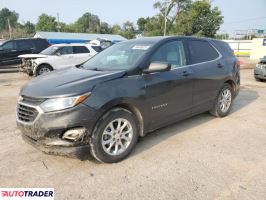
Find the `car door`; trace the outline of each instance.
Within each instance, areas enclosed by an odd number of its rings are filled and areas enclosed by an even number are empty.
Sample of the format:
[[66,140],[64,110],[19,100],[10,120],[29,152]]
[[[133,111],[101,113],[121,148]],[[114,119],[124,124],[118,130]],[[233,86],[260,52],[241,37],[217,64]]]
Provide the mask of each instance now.
[[192,71],[190,67],[186,65],[186,57],[183,42],[180,40],[173,40],[175,41],[170,41],[164,44],[160,47],[156,51],[150,58],[150,62],[162,62],[166,63],[171,64],[171,71],[161,72],[143,75],[145,83],[146,97],[146,105],[150,105],[145,109],[149,113],[150,125],[150,129],[155,129],[177,120],[190,116],[191,112],[192,102],[192,85],[193,87]]
[[17,53],[18,57],[20,55],[26,54],[30,54],[33,53],[34,47],[34,45],[31,40],[16,40]]
[[193,112],[194,114],[209,110],[212,106],[215,99],[223,83],[226,73],[225,69],[221,62],[221,55],[208,41],[196,39],[186,41],[188,49],[189,55],[189,63],[193,71],[194,80],[193,91]]
[[17,56],[18,56],[18,50],[17,52],[15,41],[9,41],[5,43],[0,47],[0,62],[2,66],[9,65],[18,64],[20,60]]
[[60,48],[59,48],[53,57],[50,57],[50,62],[54,69],[59,69],[67,67],[74,65],[75,65],[73,50],[72,46],[64,46]]
[[82,63],[86,61],[91,57],[90,52],[90,50],[85,46],[73,46],[74,59],[75,65],[81,64]]

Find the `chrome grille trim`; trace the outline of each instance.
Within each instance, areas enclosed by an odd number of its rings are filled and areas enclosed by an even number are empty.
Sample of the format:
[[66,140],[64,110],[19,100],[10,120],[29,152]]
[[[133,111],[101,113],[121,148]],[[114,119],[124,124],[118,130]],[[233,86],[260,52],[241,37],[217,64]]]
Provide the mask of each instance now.
[[43,113],[42,109],[38,106],[33,105],[20,101],[17,103],[16,114],[16,118],[18,122],[29,125],[34,123],[39,117],[41,113]]

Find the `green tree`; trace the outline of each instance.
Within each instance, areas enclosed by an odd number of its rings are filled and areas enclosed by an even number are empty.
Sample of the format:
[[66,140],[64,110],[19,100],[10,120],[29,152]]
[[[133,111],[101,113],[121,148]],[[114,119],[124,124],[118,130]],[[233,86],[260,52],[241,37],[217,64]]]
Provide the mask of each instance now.
[[39,16],[38,21],[36,25],[36,30],[39,31],[57,31],[57,25],[56,18],[48,15],[47,14],[43,14]]
[[192,3],[189,9],[180,13],[179,17],[176,21],[173,33],[176,33],[186,35],[194,35],[210,37],[214,37],[218,29],[219,31],[220,26],[223,22],[223,16],[221,15],[221,11],[216,7],[212,8],[210,3],[206,1],[197,1],[193,3]]
[[108,23],[104,22],[101,22],[100,25],[100,33],[103,34],[110,34],[112,31]]
[[144,31],[145,29],[145,25],[147,24],[148,20],[148,18],[144,18],[142,17],[138,19],[137,22],[138,28],[140,31]]
[[19,14],[14,11],[10,11],[9,9],[5,8],[4,8],[0,10],[0,31],[8,30],[8,20],[9,22],[11,27],[13,28],[17,26],[17,22],[19,17]]
[[166,28],[167,26],[166,32],[170,32],[170,31],[172,28],[174,23],[178,18],[180,13],[188,9],[192,2],[191,0],[162,0],[164,1],[159,1],[157,2],[153,5],[155,9],[159,9],[160,12],[159,15],[160,18],[163,18],[163,23],[162,25],[164,29],[165,24],[164,24],[166,19]]
[[162,15],[159,15],[149,18],[150,17],[146,18],[146,22],[144,26],[143,33],[143,35],[148,36],[158,36],[163,35],[164,29],[164,17],[160,16]]
[[35,32],[35,25],[29,21],[27,21],[22,27],[22,28],[25,32],[27,34],[31,34]]
[[87,12],[75,22],[75,26],[76,32],[93,33],[99,33],[100,31],[100,20],[98,16]]
[[135,34],[135,28],[133,23],[129,21],[127,21],[123,24],[123,28],[121,33],[120,34],[124,37],[128,39],[130,39],[134,38]]
[[122,30],[122,28],[117,24],[116,24],[112,26],[111,31],[112,34],[119,34],[117,35],[121,34]]

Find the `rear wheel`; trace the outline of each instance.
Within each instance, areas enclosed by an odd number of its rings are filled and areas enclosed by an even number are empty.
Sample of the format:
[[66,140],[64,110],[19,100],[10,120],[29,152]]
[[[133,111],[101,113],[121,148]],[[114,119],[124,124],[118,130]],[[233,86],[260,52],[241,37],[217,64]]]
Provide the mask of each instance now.
[[230,111],[232,106],[233,96],[233,91],[232,86],[226,83],[222,88],[219,93],[216,99],[215,103],[213,107],[210,111],[211,114],[217,117],[224,117],[228,115]]
[[53,71],[53,69],[50,65],[46,64],[42,64],[44,65],[40,65],[37,69],[36,72],[36,76],[42,75],[49,72]]
[[124,159],[132,151],[136,144],[138,139],[138,130],[137,121],[135,115],[129,111],[125,109],[119,108],[115,108],[110,111],[101,118],[97,124],[90,139],[90,143],[91,153],[95,159],[101,162],[109,163],[113,163],[118,162]]

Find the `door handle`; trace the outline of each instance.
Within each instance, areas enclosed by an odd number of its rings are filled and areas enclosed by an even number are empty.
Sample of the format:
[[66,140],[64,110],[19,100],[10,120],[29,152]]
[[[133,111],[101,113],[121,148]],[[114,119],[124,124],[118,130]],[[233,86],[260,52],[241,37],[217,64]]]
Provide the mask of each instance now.
[[218,63],[217,66],[219,68],[223,68],[223,65],[220,63]]
[[189,71],[184,71],[183,70],[182,75],[186,77],[187,76],[191,75],[193,73]]

